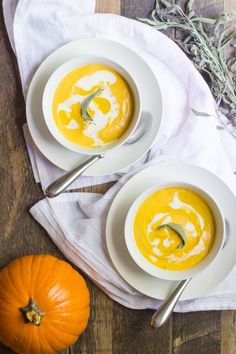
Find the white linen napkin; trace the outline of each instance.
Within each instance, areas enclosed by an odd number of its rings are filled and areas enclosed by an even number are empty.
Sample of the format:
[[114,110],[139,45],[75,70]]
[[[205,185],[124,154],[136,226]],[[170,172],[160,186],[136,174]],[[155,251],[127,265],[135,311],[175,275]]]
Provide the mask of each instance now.
[[[62,44],[78,38],[101,37],[110,38],[125,44],[137,51],[149,63],[159,80],[164,100],[164,123],[158,139],[148,155],[148,160],[152,163],[162,160],[180,159],[191,162],[209,169],[223,179],[236,194],[236,186],[231,167],[222,145],[219,134],[216,128],[215,107],[212,96],[204,80],[178,46],[163,34],[141,23],[120,16],[103,14],[87,14],[94,9],[94,1],[69,0],[20,0],[3,0],[5,21],[11,42],[17,57],[22,83],[23,91],[25,95],[34,72],[45,57]],[[92,194],[65,194],[54,200],[42,200],[31,209],[32,215],[40,222],[64,254],[81,269],[112,298],[126,306],[134,308],[156,308],[160,303],[142,295],[127,284],[115,271],[108,257],[104,240],[104,227],[107,210],[116,193],[129,175],[142,167],[147,158],[145,157],[124,172],[128,173],[103,197]],[[177,311],[191,311],[213,309],[236,308],[233,298],[236,294],[236,287],[231,275],[224,283],[208,296],[198,300],[177,305]],[[43,189],[53,179],[63,172],[48,162],[35,148],[25,127],[25,137],[35,176],[41,182]],[[83,177],[74,183],[74,187],[96,184],[118,179],[121,174],[100,178]],[[212,117],[198,118],[191,112],[191,108],[212,114]]]

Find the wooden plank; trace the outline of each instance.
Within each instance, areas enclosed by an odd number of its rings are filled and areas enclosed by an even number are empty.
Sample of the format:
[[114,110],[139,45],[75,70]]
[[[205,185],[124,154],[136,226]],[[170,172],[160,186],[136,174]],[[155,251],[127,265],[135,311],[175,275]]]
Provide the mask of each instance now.
[[181,314],[174,314],[173,319],[173,328],[172,333],[173,337],[173,354],[204,354],[209,353],[216,354],[220,354],[221,350],[221,342],[220,338],[221,332],[220,333],[221,328],[220,321],[221,316],[220,312],[214,311],[210,311],[208,312],[200,312]]
[[223,5],[223,0],[201,0],[199,1],[195,1],[195,5],[194,6],[197,12],[202,15],[206,15],[212,17],[218,17],[216,16],[222,13],[224,4]]
[[121,3],[121,14],[124,16],[135,19],[138,17],[148,17],[155,6],[155,0],[148,0],[142,1],[144,0],[122,0]]
[[[140,0],[122,0],[121,5],[121,15],[131,18],[136,19],[140,17],[141,18],[149,18],[152,11],[155,8],[156,0],[144,0],[146,1]],[[175,29],[168,29],[162,32],[166,34],[166,35],[173,39],[175,35]],[[174,4],[175,0],[168,0],[171,1],[169,2]]]
[[99,193],[103,194],[114,185],[114,182],[111,182],[107,183],[94,186],[85,187],[85,188],[78,189],[78,191],[87,192]]
[[121,0],[96,0],[96,12],[103,13],[107,13],[120,14],[121,8]]
[[113,311],[113,342],[112,346],[114,354],[171,354],[171,321],[164,327],[158,330],[153,330],[150,326],[150,321],[153,311],[151,310],[132,310],[125,308],[121,309],[119,305],[115,303]]
[[70,354],[93,354],[97,353],[102,354],[109,354],[113,353],[112,348],[112,332],[113,312],[114,302],[110,299],[96,286],[91,287],[91,314],[88,327],[77,342],[71,349]]
[[221,354],[232,354],[236,353],[236,311],[222,311],[221,314]]

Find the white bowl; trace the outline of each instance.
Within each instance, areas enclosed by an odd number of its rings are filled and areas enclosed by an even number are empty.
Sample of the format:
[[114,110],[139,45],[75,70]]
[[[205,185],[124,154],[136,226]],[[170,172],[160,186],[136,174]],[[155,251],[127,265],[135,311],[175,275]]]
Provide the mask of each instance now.
[[[133,133],[139,121],[141,112],[141,99],[139,89],[135,81],[125,69],[113,61],[101,57],[89,56],[82,56],[68,61],[56,69],[49,79],[44,90],[42,102],[43,113],[46,124],[53,137],[61,144],[65,147],[73,151],[83,154],[94,155],[102,153],[122,145]],[[128,128],[120,138],[113,141],[100,147],[87,148],[77,144],[75,144],[66,139],[56,125],[53,115],[52,104],[55,91],[63,78],[73,70],[79,67],[88,64],[101,64],[109,66],[119,73],[127,82],[132,92],[134,100],[134,112],[132,120]]]
[[[167,280],[181,280],[194,277],[200,272],[207,268],[216,258],[223,246],[225,237],[225,221],[220,207],[212,196],[211,196],[205,191],[193,185],[179,182],[172,183],[160,184],[152,187],[143,192],[134,202],[128,212],[125,223],[125,240],[129,252],[134,261],[146,272],[156,277]],[[202,261],[190,268],[183,270],[165,270],[158,267],[149,262],[141,253],[136,243],[134,236],[134,220],[137,212],[142,203],[152,194],[156,191],[169,187],[183,187],[191,190],[197,193],[207,203],[211,210],[215,221],[215,235],[214,242],[210,251]]]

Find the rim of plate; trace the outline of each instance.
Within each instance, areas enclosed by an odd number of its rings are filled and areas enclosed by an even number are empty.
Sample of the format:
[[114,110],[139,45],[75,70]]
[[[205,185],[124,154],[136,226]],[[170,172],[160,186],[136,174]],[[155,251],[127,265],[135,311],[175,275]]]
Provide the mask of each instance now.
[[[133,50],[118,42],[108,39],[96,37],[77,40],[68,43],[59,48],[46,58],[37,70],[30,84],[26,101],[26,113],[28,125],[32,139],[39,150],[45,157],[55,165],[64,170],[68,171],[72,169],[77,165],[85,161],[88,157],[69,150],[59,144],[53,137],[49,131],[43,118],[41,97],[42,98],[44,88],[48,79],[53,72],[57,68],[66,61],[82,55],[100,55],[105,56],[104,52],[109,53],[106,58],[110,60],[116,59],[117,64],[123,66],[135,80],[140,87],[143,111],[149,111],[154,118],[152,124],[152,128],[138,141],[132,145],[124,145],[106,153],[105,157],[99,160],[83,174],[87,176],[104,176],[121,171],[132,165],[144,155],[151,147],[154,143],[160,130],[163,119],[163,102],[160,87],[157,79],[154,73],[146,61]],[[138,84],[142,81],[142,85]]]
[[160,279],[147,273],[136,264],[130,255],[126,246],[124,232],[119,232],[124,229],[125,219],[128,211],[134,200],[145,190],[159,183],[171,183],[181,179],[185,183],[189,183],[208,191],[220,206],[229,226],[229,236],[227,242],[221,252],[212,264],[193,278],[181,296],[180,300],[188,300],[196,298],[202,295],[223,281],[236,264],[235,256],[236,238],[231,236],[236,234],[236,219],[233,211],[236,207],[236,198],[233,193],[223,181],[211,172],[201,167],[180,161],[174,161],[172,162],[162,162],[158,164],[147,167],[128,180],[116,195],[112,203],[108,213],[106,225],[106,241],[109,255],[113,264],[120,275],[127,283],[140,292],[155,299],[164,300],[175,288],[178,282],[169,280]]

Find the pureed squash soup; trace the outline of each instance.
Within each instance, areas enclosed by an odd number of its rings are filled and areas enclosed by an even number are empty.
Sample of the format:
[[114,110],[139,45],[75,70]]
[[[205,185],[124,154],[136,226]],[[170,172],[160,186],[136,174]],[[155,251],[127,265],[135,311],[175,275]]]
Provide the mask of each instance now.
[[169,187],[158,190],[152,194],[142,203],[137,212],[134,221],[134,233],[135,241],[140,251],[145,258],[154,265],[165,270],[185,270],[199,263],[209,252],[212,246],[214,239],[215,225],[213,216],[209,207],[203,199],[196,193],[188,188],[176,187]]
[[75,69],[62,79],[55,92],[53,100],[53,114],[57,127],[64,137],[72,143],[80,145],[87,148],[103,146],[121,137],[128,127],[132,119],[134,108],[134,99],[130,87],[121,75],[107,65],[95,64],[88,64]]

